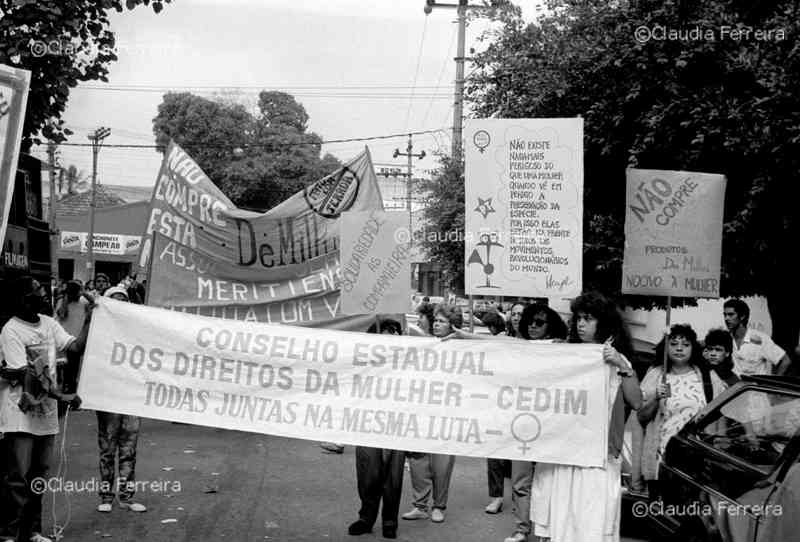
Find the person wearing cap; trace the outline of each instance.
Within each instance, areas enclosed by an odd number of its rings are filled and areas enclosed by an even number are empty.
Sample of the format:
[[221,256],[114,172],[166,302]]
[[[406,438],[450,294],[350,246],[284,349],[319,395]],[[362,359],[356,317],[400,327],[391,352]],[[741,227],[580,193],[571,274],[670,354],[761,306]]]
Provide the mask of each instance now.
[[[100,453],[99,465],[101,478],[99,493],[101,501],[97,508],[98,512],[109,513],[112,509],[116,490],[118,490],[119,507],[135,512],[145,512],[147,509],[145,505],[133,501],[135,490],[135,476],[136,450],[140,427],[140,418],[136,416],[107,412],[97,411],[98,431],[98,441]],[[126,289],[120,286],[114,286],[105,290],[104,296],[119,301],[129,302],[129,298]],[[118,474],[114,463],[118,461]]]

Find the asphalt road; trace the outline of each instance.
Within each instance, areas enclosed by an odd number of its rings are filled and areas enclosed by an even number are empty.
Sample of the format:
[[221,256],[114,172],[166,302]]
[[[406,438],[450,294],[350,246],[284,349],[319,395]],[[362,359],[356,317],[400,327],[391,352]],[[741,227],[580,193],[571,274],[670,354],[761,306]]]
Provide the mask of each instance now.
[[[164,541],[361,541],[382,540],[379,524],[372,535],[351,537],[346,534],[347,526],[356,519],[359,505],[356,489],[353,448],[348,446],[343,455],[324,454],[315,442],[230,431],[144,419],[138,447],[137,473],[139,489],[136,500],[147,505],[149,511],[139,514],[115,508],[109,515],[94,511],[99,501],[92,485],[97,482],[96,417],[90,410],[70,414],[64,445],[66,475],[62,478],[61,491],[45,493],[44,523],[46,532],[53,526],[53,510],[60,526],[66,523],[63,541]],[[397,540],[420,542],[501,541],[514,530],[507,486],[505,509],[495,517],[482,512],[487,500],[485,460],[458,457],[454,471],[445,523],[401,520]],[[410,479],[405,475],[401,513],[410,507]]]

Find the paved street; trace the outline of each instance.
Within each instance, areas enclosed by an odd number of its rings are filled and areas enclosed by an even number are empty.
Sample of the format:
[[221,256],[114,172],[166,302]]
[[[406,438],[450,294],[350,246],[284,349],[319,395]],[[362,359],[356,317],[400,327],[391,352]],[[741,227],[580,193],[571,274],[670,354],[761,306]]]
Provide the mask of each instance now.
[[[379,526],[376,534],[350,538],[346,533],[347,525],[357,518],[358,503],[355,480],[353,448],[348,446],[343,455],[324,454],[315,442],[289,439],[148,420],[144,420],[138,448],[137,475],[138,482],[152,484],[148,490],[140,490],[136,499],[148,505],[149,511],[141,515],[116,509],[108,515],[94,511],[99,499],[86,483],[97,476],[96,418],[93,412],[81,411],[70,415],[65,446],[67,459],[65,480],[76,482],[68,502],[64,492],[56,494],[56,511],[60,524],[72,513],[63,538],[68,541],[194,541],[199,540],[266,541],[297,541],[382,540]],[[506,497],[506,508],[496,517],[482,512],[487,500],[485,463],[483,459],[457,458],[446,522],[438,525],[427,521],[401,521],[398,540],[418,542],[479,541],[501,541],[511,533],[510,497]],[[45,500],[45,529],[52,525],[52,494],[47,494]],[[406,474],[401,512],[410,507],[410,481]]]

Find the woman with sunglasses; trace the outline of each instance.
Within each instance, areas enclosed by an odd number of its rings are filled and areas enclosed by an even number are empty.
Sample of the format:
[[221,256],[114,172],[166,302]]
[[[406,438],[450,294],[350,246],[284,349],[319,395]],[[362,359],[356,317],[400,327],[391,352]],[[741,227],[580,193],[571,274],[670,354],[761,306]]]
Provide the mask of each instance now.
[[[517,304],[511,310],[520,309],[517,320],[514,326],[515,334],[507,336],[495,336],[490,338],[502,340],[555,341],[566,339],[568,330],[564,321],[556,311],[546,305],[538,303],[533,305]],[[523,542],[528,539],[532,529],[530,516],[531,500],[531,489],[534,473],[534,463],[527,461],[511,461],[512,509],[515,521],[515,532],[503,542]],[[506,460],[487,458],[487,466],[491,501],[485,510],[488,514],[501,512],[503,501],[503,465]],[[483,335],[469,333],[462,330],[454,330],[454,337],[477,340],[489,338]]]
[[[506,538],[504,542],[523,542],[527,540],[532,530],[530,511],[531,507],[531,490],[535,467],[535,462],[513,460],[511,465],[512,501],[513,505],[512,510],[515,522],[515,531],[511,536]],[[537,303],[525,307],[521,314],[518,327],[521,338],[530,341],[553,340],[565,340],[567,336],[567,327],[564,321],[556,311],[546,305]]]

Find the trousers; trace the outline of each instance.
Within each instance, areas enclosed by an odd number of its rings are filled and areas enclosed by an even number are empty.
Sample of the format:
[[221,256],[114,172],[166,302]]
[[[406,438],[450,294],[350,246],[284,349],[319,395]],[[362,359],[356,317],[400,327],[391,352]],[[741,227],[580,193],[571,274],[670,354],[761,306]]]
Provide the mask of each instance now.
[[396,529],[398,525],[398,516],[401,498],[405,456],[404,452],[395,450],[358,446],[355,451],[357,484],[361,505],[359,512],[359,518],[368,525],[372,527],[377,519],[381,500],[383,500],[382,515],[382,526]]
[[[101,478],[101,485],[99,494],[103,502],[111,502],[118,488],[119,498],[121,502],[131,501],[135,492],[135,478],[136,450],[140,426],[140,418],[135,416],[97,411],[98,429],[98,442],[100,453],[99,467]],[[117,459],[119,478],[116,478],[117,470]]]
[[413,495],[413,504],[417,508],[427,512],[429,500],[433,497],[432,508],[446,509],[448,497],[450,481],[455,461],[455,455],[450,455],[419,453],[410,453],[409,458]]
[[0,536],[20,540],[27,540],[35,533],[42,533],[42,494],[46,488],[36,483],[32,488],[32,482],[38,478],[47,480],[52,461],[56,435],[46,435],[42,436],[19,432],[6,433],[0,443],[0,450],[2,450],[3,478],[0,482]]

